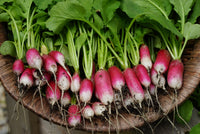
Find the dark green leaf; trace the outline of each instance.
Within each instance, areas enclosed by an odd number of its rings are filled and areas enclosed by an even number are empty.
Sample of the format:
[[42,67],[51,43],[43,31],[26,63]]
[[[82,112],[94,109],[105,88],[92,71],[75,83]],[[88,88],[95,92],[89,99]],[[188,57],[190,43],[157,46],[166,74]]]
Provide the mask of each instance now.
[[16,55],[16,49],[13,43],[14,42],[8,41],[6,41],[2,43],[0,47],[0,53],[3,55],[9,55],[15,57]]
[[119,8],[120,4],[120,2],[116,0],[95,0],[94,3],[94,7],[97,11],[101,13],[103,19],[105,24],[106,24],[111,20],[114,15],[114,12],[117,11],[115,10]]
[[200,134],[200,123],[198,124],[193,127],[192,128],[190,132],[190,134]]
[[200,0],[196,0],[195,4],[194,2],[194,8],[193,6],[192,12],[189,19],[189,22],[194,23],[195,23],[197,19],[200,15],[200,9],[199,11],[200,4]]
[[181,18],[185,18],[185,16],[187,16],[191,9],[192,3],[193,5],[193,0],[170,0],[170,1],[173,5],[174,6],[174,10],[177,12],[180,17]]
[[[192,116],[193,106],[192,102],[190,100],[186,100],[181,106],[179,106],[178,110],[181,117],[187,122],[189,122]],[[176,113],[176,121],[179,123],[184,123],[179,117]]]
[[2,5],[7,2],[12,2],[14,0],[0,0],[0,5]]
[[[87,8],[91,6],[90,3],[85,3],[84,6],[80,3],[76,1],[67,1],[65,2],[60,2],[53,6],[49,13],[50,14],[50,18],[47,20],[46,24],[48,29],[54,31],[56,33],[60,32],[66,24],[68,22],[72,20],[88,20],[91,14],[91,9]],[[88,7],[86,7],[86,4],[88,4]]]
[[75,46],[78,53],[78,58],[79,56],[80,50],[81,48],[84,44],[87,38],[87,34],[86,33],[82,33],[81,35],[80,33],[80,36],[76,38],[75,42]]
[[181,36],[179,32],[176,28],[174,24],[172,22],[168,17],[170,13],[172,8],[171,5],[168,0],[123,0],[122,5],[122,10],[127,13],[127,14],[130,18],[134,18],[138,17],[142,15],[149,17],[149,19],[155,20],[156,21],[162,25],[165,28],[171,31],[176,34],[176,35]]
[[51,4],[53,0],[33,0],[36,5],[38,8],[43,10],[47,9],[48,5],[50,5]]

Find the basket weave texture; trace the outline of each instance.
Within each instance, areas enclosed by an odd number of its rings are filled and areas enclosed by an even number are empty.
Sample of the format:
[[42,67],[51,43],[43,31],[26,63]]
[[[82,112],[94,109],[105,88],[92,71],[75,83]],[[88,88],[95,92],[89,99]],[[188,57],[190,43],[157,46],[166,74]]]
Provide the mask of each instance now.
[[[187,46],[185,50],[183,55],[182,60],[184,64],[184,74],[183,87],[178,91],[178,95],[176,103],[173,100],[169,95],[163,94],[159,95],[159,100],[164,112],[168,113],[174,109],[176,105],[179,105],[191,95],[199,83],[200,77],[200,40],[192,40]],[[32,111],[42,118],[46,120],[50,120],[55,123],[61,125],[66,125],[62,119],[59,112],[55,111],[51,112],[49,105],[45,98],[43,96],[44,109],[41,108],[41,102],[39,96],[36,96],[33,101],[32,99],[34,91],[29,91],[25,96],[22,101],[23,105],[28,109]],[[17,100],[19,94],[17,90],[17,79],[12,70],[12,65],[15,59],[9,56],[0,55],[0,79],[7,92],[15,99]],[[143,126],[145,122],[143,119],[136,115],[123,114],[123,115],[129,123],[128,123],[123,119],[119,117],[119,122],[120,130],[127,130],[132,128],[131,124],[137,127]],[[93,121],[95,126],[93,128],[88,120],[85,126],[82,125],[77,127],[77,129],[100,131],[108,131],[108,125],[107,121],[100,119],[94,119]],[[153,122],[164,116],[160,114],[151,110],[147,114],[146,112],[146,117],[148,122]],[[0,24],[0,45],[6,38],[6,31],[4,25]],[[117,120],[111,119],[112,124],[111,127],[111,131],[115,131],[116,121]]]

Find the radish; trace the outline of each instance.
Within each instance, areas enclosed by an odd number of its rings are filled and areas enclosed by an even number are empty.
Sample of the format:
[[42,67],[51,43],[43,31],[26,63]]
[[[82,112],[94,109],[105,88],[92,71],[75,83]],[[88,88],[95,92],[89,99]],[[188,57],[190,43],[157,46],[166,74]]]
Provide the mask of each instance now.
[[159,50],[158,54],[157,52],[156,60],[153,66],[153,67],[158,74],[162,74],[166,72],[168,68],[171,58],[170,54],[167,50],[163,49],[161,50]]
[[44,69],[49,72],[55,75],[55,74],[57,71],[57,65],[55,61],[51,56],[47,55],[43,55],[42,57],[44,62]]
[[61,90],[62,92],[62,97],[64,92],[64,91],[68,90],[70,87],[71,81],[70,77],[67,72],[62,66],[58,65],[57,68],[56,76],[57,80],[58,86]]
[[153,67],[151,70],[151,79],[153,84],[159,88],[161,88],[165,90],[165,85],[166,81],[164,75],[162,74],[159,75],[154,69]]
[[22,74],[19,80],[20,85],[20,89],[24,88],[27,89],[31,88],[32,87],[34,83],[34,79],[32,73],[32,69],[28,68],[26,68]]
[[144,91],[134,71],[132,70],[134,69],[128,68],[124,71],[123,75],[124,73],[124,76],[125,80],[130,92],[132,97],[133,97],[135,101],[139,103],[139,104],[141,108],[141,104],[144,99]]
[[68,118],[68,122],[69,126],[74,127],[75,127],[79,124],[81,123],[81,114],[79,113],[79,109],[77,105],[70,105],[70,107],[68,109],[69,117]]
[[141,64],[145,66],[145,67],[148,71],[148,73],[151,69],[152,67],[152,62],[149,49],[147,45],[143,44],[143,46],[142,44],[139,51],[140,55],[140,60]]
[[63,97],[62,95],[60,100],[61,106],[65,107],[70,104],[71,100],[71,97],[68,91],[65,91],[63,95]]
[[169,66],[167,77],[167,81],[169,86],[170,87],[174,89],[180,89],[182,87],[183,77],[184,66],[182,62],[180,61],[182,60],[172,60]]
[[119,68],[115,66],[113,66],[109,68],[108,71],[110,76],[111,82],[112,85],[114,89],[119,90],[121,93],[122,88],[125,84],[125,80],[123,74]]
[[95,80],[95,91],[97,94],[99,99],[104,105],[108,105],[112,103],[114,98],[114,95],[113,90],[111,84],[110,77],[107,71],[102,69],[96,72],[94,82]]
[[104,116],[107,111],[107,109],[105,105],[103,103],[99,102],[94,102],[92,105],[92,109],[94,110],[94,114],[97,116]]
[[93,116],[94,118],[94,110],[90,107],[92,106],[86,105],[83,110],[82,112],[82,116],[87,119],[90,119],[90,121]]
[[155,85],[151,83],[150,86],[150,93],[151,95],[155,95],[156,86]]
[[84,79],[81,83],[79,95],[80,99],[80,101],[85,103],[85,104],[89,102],[91,100],[93,92],[93,85],[92,81],[88,79]]
[[53,108],[54,105],[58,103],[58,99],[59,101],[61,97],[61,93],[59,87],[57,86],[56,85],[54,81],[51,81],[47,87],[45,92],[46,96],[47,99],[52,108]]
[[136,66],[135,69],[135,73],[141,84],[146,88],[148,88],[149,87],[151,83],[151,79],[149,75],[147,70],[144,65],[140,64]]
[[21,73],[22,75],[22,73],[24,70],[24,64],[22,60],[18,59],[19,60],[15,60],[15,61],[12,68],[13,71],[18,77]]
[[65,65],[65,58],[63,54],[61,52],[57,51],[53,50],[55,51],[51,51],[49,54],[50,56],[54,58],[55,61],[63,67],[66,71],[70,78],[71,80],[71,75]]
[[37,49],[33,48],[29,49],[26,53],[26,59],[29,66],[33,68],[38,69],[40,72],[43,64],[42,56],[41,58],[40,54]]

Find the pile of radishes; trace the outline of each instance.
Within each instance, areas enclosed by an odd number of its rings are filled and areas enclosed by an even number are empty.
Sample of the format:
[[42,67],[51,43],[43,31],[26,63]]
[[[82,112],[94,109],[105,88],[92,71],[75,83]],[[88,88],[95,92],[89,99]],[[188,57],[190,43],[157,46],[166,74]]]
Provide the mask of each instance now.
[[30,49],[26,52],[26,60],[29,66],[23,67],[26,65],[20,60],[16,60],[13,65],[13,71],[18,77],[18,87],[20,92],[26,91],[32,88],[40,92],[40,97],[42,97],[41,93],[41,89],[45,89],[45,96],[52,109],[56,106],[58,107],[62,115],[66,115],[69,126],[74,127],[82,123],[81,118],[90,120],[92,124],[93,116],[102,116],[107,120],[119,112],[118,114],[122,114],[124,112],[134,113],[134,109],[141,109],[146,106],[153,107],[156,102],[151,97],[157,95],[157,89],[162,89],[166,91],[168,86],[173,89],[177,90],[182,87],[183,77],[183,63],[179,60],[171,60],[171,57],[168,51],[163,49],[158,51],[155,62],[152,63],[148,46],[144,44],[140,46],[139,52],[140,58],[140,63],[132,68],[127,68],[123,70],[114,65],[108,68],[108,70],[101,68],[95,72],[94,62],[92,68],[92,79],[86,78],[81,78],[80,73],[75,72],[71,74],[69,69],[65,63],[65,59],[62,53],[58,51],[51,51],[47,56],[46,54],[42,55],[34,48]]

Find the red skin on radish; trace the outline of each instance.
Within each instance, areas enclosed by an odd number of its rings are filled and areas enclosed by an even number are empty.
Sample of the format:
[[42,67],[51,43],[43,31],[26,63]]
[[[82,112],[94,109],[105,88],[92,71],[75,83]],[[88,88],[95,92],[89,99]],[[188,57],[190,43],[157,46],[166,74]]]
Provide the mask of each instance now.
[[172,60],[169,66],[167,77],[167,81],[169,86],[170,87],[174,89],[180,89],[182,87],[183,77],[184,66],[182,62],[179,60]]
[[42,57],[44,62],[44,69],[47,71],[55,74],[57,71],[57,65],[55,61],[51,56],[47,55],[43,55]]
[[21,84],[27,88],[28,89],[33,86],[34,82],[34,79],[32,73],[32,69],[28,68],[26,68],[22,74],[19,81],[20,83]]
[[81,83],[79,95],[80,99],[80,101],[87,103],[91,100],[93,92],[93,85],[92,81],[88,79],[84,79]]
[[58,84],[58,87],[63,91],[65,91],[69,89],[70,87],[71,81],[70,77],[67,72],[62,66],[58,65],[57,68],[56,76]]
[[140,64],[135,67],[135,72],[137,76],[137,77],[142,85],[147,88],[149,87],[151,83],[151,79],[149,75],[147,70],[144,65]]
[[76,126],[81,123],[81,114],[77,112],[79,112],[79,110],[78,105],[71,105],[68,109],[69,116],[68,121],[69,126],[75,127]]
[[61,52],[57,51],[51,51],[49,54],[50,56],[54,58],[55,61],[63,67],[66,65],[63,63],[65,63],[65,59],[63,54]]
[[82,112],[82,116],[87,119],[91,119],[94,115],[94,110],[90,107],[92,106],[86,105],[88,106],[85,106]]
[[113,90],[111,84],[111,82],[109,74],[106,70],[100,69],[102,70],[97,71],[95,75],[95,81],[94,79],[95,85],[95,91],[100,101],[105,105],[111,104],[112,103],[114,99],[114,95]]
[[154,69],[160,74],[162,74],[166,72],[168,68],[171,58],[170,54],[167,50],[163,49],[161,50],[159,50],[158,54],[157,52],[156,60],[153,66]]
[[128,68],[124,71],[123,75],[124,73],[124,76],[126,83],[133,98],[140,104],[141,104],[141,103],[144,99],[144,91],[134,71],[132,70],[134,69]]
[[79,91],[80,90],[80,86],[81,80],[79,74],[76,72],[75,72],[72,77],[71,86],[71,91],[75,93]]
[[68,91],[65,91],[63,95],[63,97],[61,97],[60,101],[61,105],[65,107],[70,104],[71,100],[71,97]]
[[93,110],[95,115],[98,116],[104,116],[104,112],[108,111],[107,110],[106,106],[100,102],[95,102],[92,104],[92,108]]
[[152,67],[152,62],[149,49],[147,45],[143,44],[143,46],[142,44],[139,51],[141,64],[145,66],[146,69],[150,71],[150,70]]
[[36,69],[41,70],[43,63],[42,56],[41,58],[40,54],[37,49],[33,48],[29,49],[26,53],[26,59],[29,66]]
[[121,91],[122,88],[125,84],[125,80],[123,74],[119,68],[115,66],[113,66],[109,68],[108,71],[110,76],[112,87],[117,90]]
[[18,77],[21,73],[22,75],[22,73],[24,70],[24,66],[23,61],[18,59],[19,60],[15,60],[15,61],[12,68],[13,71]]
[[58,103],[58,101],[61,97],[61,92],[58,86],[56,86],[54,81],[51,81],[49,84],[49,86],[47,86],[46,90],[45,94],[46,92],[46,97],[51,106],[54,106],[57,101]]

